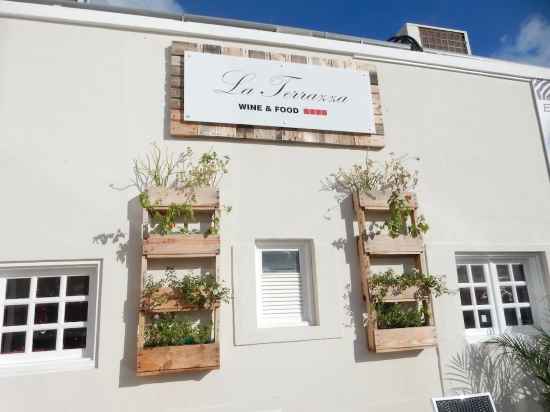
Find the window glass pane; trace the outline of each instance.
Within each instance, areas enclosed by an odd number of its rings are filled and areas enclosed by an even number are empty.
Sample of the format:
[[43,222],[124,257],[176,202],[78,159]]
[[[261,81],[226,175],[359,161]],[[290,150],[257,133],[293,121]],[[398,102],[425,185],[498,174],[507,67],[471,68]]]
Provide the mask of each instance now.
[[86,328],[71,328],[64,330],[63,339],[63,349],[69,349],[86,348]]
[[486,281],[485,276],[484,266],[482,265],[471,265],[470,267],[471,269],[473,282],[478,283],[482,283]]
[[299,255],[299,251],[287,251],[262,251],[262,269],[264,273],[272,273],[285,272],[298,273],[300,272]]
[[463,311],[463,313],[464,325],[466,329],[471,329],[476,327],[475,324],[474,312],[472,311]]
[[466,265],[458,265],[457,268],[458,283],[469,283]]
[[474,287],[474,292],[476,300],[477,305],[484,305],[489,304],[489,300],[488,295],[487,288],[483,287],[476,287],[475,289]]
[[513,326],[518,325],[518,320],[516,310],[515,308],[506,308],[505,310],[504,308],[504,313],[507,327],[508,326]]
[[5,331],[2,335],[1,348],[0,352],[3,354],[16,353],[20,353],[25,352],[25,348],[26,332],[12,332],[6,333]]
[[516,289],[518,301],[523,303],[524,302],[528,302],[530,301],[529,298],[528,290],[526,286],[517,286]]
[[500,287],[501,297],[503,303],[512,303],[514,302],[513,291],[511,286],[507,286],[503,287]]
[[55,297],[59,296],[60,288],[60,277],[38,277],[36,297]]
[[58,303],[49,303],[45,304],[35,304],[35,314],[34,323],[39,324],[56,323],[58,320]]
[[65,322],[70,322],[87,321],[87,316],[88,302],[69,302],[65,304]]
[[488,328],[492,327],[492,321],[491,314],[490,310],[480,310],[478,311],[479,317],[479,321],[481,329],[482,328]]
[[89,285],[89,276],[70,276],[67,280],[67,287],[66,294],[67,296],[88,295]]
[[28,298],[29,296],[30,284],[31,278],[19,278],[17,279],[8,279],[6,285],[6,299],[15,299]]
[[460,295],[461,305],[466,306],[472,305],[472,300],[470,290],[470,288],[461,288],[460,291]]
[[28,305],[8,305],[10,306],[5,306],[4,311],[4,315],[3,326],[13,326],[24,325],[27,323],[28,309]]
[[533,319],[531,309],[528,307],[524,308],[520,308],[521,321],[523,325],[529,325],[533,324]]
[[42,351],[50,351],[56,349],[56,342],[57,330],[44,330],[42,331],[34,331],[33,336],[33,352]]
[[498,265],[496,265],[498,280],[501,282],[509,281],[511,280],[508,265],[502,264]]
[[524,281],[526,280],[525,277],[524,269],[522,264],[513,264],[512,267],[514,279],[516,281]]

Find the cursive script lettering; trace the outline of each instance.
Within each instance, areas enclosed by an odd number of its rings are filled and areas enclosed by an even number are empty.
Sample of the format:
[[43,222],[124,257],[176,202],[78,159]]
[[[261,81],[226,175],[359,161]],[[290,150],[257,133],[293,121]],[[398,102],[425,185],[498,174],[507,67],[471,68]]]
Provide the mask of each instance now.
[[350,100],[348,96],[327,94],[325,93],[301,90],[295,89],[295,84],[302,80],[302,77],[287,75],[275,75],[268,79],[267,87],[259,88],[258,81],[258,77],[255,73],[238,70],[233,70],[222,73],[221,80],[226,87],[213,90],[214,92],[232,95],[259,95],[266,98],[277,97],[292,100],[296,100],[308,102],[335,103],[346,103]]

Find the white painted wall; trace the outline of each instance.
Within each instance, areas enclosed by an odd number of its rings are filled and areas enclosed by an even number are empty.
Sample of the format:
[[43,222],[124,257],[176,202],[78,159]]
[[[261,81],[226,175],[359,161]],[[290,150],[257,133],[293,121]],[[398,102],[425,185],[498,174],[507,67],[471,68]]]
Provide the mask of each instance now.
[[[12,411],[203,411],[256,412],[280,410],[285,412],[320,411],[429,412],[431,396],[441,396],[441,367],[444,377],[449,360],[463,349],[464,340],[457,295],[441,298],[435,306],[441,350],[428,349],[416,354],[377,355],[368,353],[360,322],[363,309],[349,201],[340,206],[332,193],[321,191],[321,180],[337,169],[363,160],[364,152],[344,148],[168,139],[165,105],[167,47],[179,36],[3,18],[0,22],[0,182],[3,189],[0,261],[62,259],[103,259],[98,369],[4,378],[0,383],[0,403]],[[242,346],[233,346],[232,306],[223,305],[221,328],[222,369],[210,373],[139,379],[134,376],[138,255],[136,222],[140,214],[135,190],[113,190],[130,184],[131,160],[148,150],[150,141],[162,142],[175,151],[189,145],[198,152],[212,148],[231,157],[230,173],[221,185],[223,202],[234,207],[222,224],[222,277],[230,283],[231,263],[229,250],[277,232],[282,237],[312,237],[320,253],[317,266],[337,269],[319,272],[321,276],[338,276],[341,286],[333,292],[342,302],[341,339]],[[388,148],[373,156],[381,158],[390,151],[420,156],[421,183],[417,195],[432,228],[427,238],[430,270],[448,275],[450,287],[456,284],[453,253],[463,251],[529,251],[550,253],[550,185],[528,82],[379,62],[378,66]],[[129,244],[97,244],[93,237],[121,229]],[[348,242],[342,251],[331,244],[341,238]],[[518,410],[536,411],[532,406],[520,405]],[[234,273],[253,280],[254,273]]]

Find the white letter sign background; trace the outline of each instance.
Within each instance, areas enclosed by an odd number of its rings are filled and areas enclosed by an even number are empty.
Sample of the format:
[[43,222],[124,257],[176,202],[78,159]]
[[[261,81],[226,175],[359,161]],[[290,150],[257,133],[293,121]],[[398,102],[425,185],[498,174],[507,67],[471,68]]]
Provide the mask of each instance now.
[[360,133],[375,133],[371,89],[369,73],[352,70],[221,55],[192,52],[186,52],[184,64],[184,121],[318,130]]

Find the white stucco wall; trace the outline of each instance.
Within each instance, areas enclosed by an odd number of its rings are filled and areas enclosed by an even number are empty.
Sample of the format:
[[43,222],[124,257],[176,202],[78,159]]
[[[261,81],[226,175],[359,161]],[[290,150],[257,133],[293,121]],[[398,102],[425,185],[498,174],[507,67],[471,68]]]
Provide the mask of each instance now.
[[[101,259],[103,263],[97,369],[3,378],[0,382],[0,405],[14,411],[191,411],[270,412],[327,411],[430,412],[430,397],[441,395],[441,374],[452,357],[463,350],[464,338],[457,296],[444,297],[435,304],[440,347],[413,354],[378,355],[367,352],[364,331],[360,326],[363,309],[352,230],[350,201],[340,206],[332,193],[321,191],[321,180],[340,167],[346,167],[365,158],[362,151],[342,148],[197,140],[175,140],[168,138],[165,104],[167,47],[181,37],[111,29],[0,18],[0,184],[3,189],[0,261]],[[221,369],[210,373],[136,379],[134,372],[138,265],[137,222],[140,214],[135,189],[113,190],[130,184],[132,159],[148,151],[150,142],[161,142],[176,151],[189,145],[198,153],[213,146],[218,153],[231,156],[230,173],[221,184],[222,201],[233,206],[233,212],[222,221],[221,276],[231,282],[231,246],[237,253],[257,237],[313,238],[317,250],[317,276],[338,276],[339,286],[333,293],[341,300],[341,339],[242,346],[234,346],[232,306],[223,305],[221,327]],[[378,63],[387,148],[373,157],[381,158],[390,151],[420,156],[421,181],[417,196],[431,227],[427,240],[430,271],[448,275],[450,287],[455,286],[454,252],[490,251],[526,251],[550,253],[550,185],[528,82],[386,63]],[[119,244],[94,243],[94,237],[119,230],[127,235]],[[348,242],[342,251],[331,244],[341,238]],[[233,273],[253,280],[254,273]],[[127,240],[127,253],[116,254]]]

